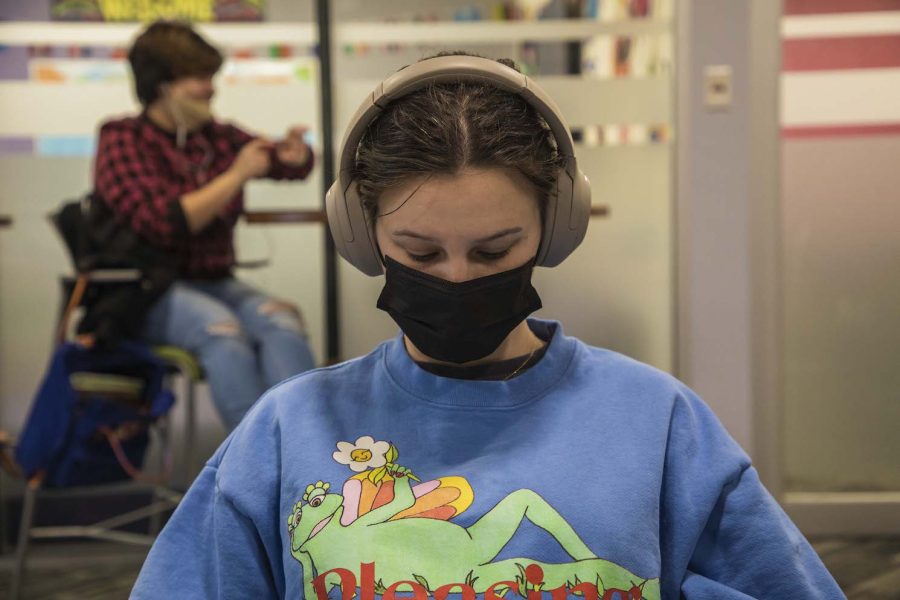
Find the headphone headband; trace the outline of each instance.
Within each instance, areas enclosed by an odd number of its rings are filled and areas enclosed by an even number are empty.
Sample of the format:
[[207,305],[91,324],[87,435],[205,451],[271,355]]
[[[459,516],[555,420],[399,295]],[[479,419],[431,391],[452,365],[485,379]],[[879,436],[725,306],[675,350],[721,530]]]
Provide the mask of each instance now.
[[359,143],[370,125],[391,102],[434,84],[471,82],[488,84],[520,96],[542,116],[554,135],[558,151],[565,159],[565,164],[558,175],[556,198],[551,198],[545,215],[544,232],[537,260],[539,266],[556,266],[583,240],[589,218],[590,188],[587,179],[577,167],[572,137],[557,105],[541,88],[525,75],[492,59],[462,55],[451,55],[427,59],[400,70],[383,81],[364,100],[351,119],[342,144],[338,176],[326,198],[326,208],[335,243],[340,254],[352,264],[369,275],[378,275],[383,271],[373,232],[366,218],[352,178]]
[[540,113],[550,128],[556,141],[559,153],[567,158],[574,158],[574,143],[557,105],[544,91],[525,75],[494,60],[464,55],[454,55],[431,58],[414,64],[396,72],[380,83],[370,95],[366,97],[354,115],[343,140],[340,161],[340,173],[352,171],[358,145],[369,124],[393,101],[434,84],[470,82],[488,84],[520,96]]

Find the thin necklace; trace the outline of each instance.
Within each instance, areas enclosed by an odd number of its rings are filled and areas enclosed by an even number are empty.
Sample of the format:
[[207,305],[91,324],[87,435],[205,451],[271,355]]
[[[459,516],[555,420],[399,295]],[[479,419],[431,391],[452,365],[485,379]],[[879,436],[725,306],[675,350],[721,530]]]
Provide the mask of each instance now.
[[527,365],[534,355],[538,348],[534,348],[528,355],[523,363],[519,365],[516,369],[504,378],[503,381],[506,381],[512,378],[523,368]]

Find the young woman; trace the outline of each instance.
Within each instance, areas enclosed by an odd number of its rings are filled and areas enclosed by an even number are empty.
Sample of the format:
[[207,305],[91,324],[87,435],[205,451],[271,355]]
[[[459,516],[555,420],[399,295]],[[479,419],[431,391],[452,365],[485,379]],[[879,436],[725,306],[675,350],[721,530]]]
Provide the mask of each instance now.
[[150,343],[179,346],[197,354],[212,390],[213,400],[226,428],[231,431],[264,390],[288,377],[312,368],[314,363],[298,308],[274,298],[234,277],[233,229],[243,210],[243,186],[253,178],[302,179],[312,170],[313,154],[302,138],[303,128],[293,127],[279,144],[253,136],[233,125],[215,120],[209,106],[216,90],[212,78],[222,64],[222,55],[187,24],[156,21],[137,38],[129,53],[137,95],[144,109],[138,116],[110,120],[101,127],[94,169],[94,185],[97,196],[144,241],[169,255],[177,268],[178,279],[145,315],[135,315],[135,321],[143,319],[143,338]]
[[392,598],[526,598],[647,599],[843,598],[813,550],[760,483],[749,460],[699,398],[672,377],[610,351],[593,348],[565,335],[559,323],[525,318],[541,305],[530,279],[533,266],[555,266],[581,242],[588,219],[589,188],[574,159],[571,137],[551,100],[509,63],[455,54],[425,60],[385,80],[360,108],[345,139],[340,176],[328,197],[329,218],[340,253],[365,273],[386,273],[385,287],[377,304],[397,321],[403,332],[362,358],[294,378],[269,391],[210,461],[153,547],[134,590],[134,598],[183,597]]

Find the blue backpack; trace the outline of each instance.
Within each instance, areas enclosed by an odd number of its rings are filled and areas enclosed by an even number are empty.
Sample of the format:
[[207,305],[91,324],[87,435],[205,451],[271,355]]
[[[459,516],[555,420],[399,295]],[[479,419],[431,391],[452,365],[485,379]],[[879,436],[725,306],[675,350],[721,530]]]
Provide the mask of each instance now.
[[173,394],[164,385],[166,366],[144,344],[124,340],[111,349],[90,349],[68,342],[57,347],[17,444],[15,458],[27,480],[42,472],[44,485],[54,487],[100,484],[135,477],[143,462],[149,440],[149,426],[169,411],[174,402]]

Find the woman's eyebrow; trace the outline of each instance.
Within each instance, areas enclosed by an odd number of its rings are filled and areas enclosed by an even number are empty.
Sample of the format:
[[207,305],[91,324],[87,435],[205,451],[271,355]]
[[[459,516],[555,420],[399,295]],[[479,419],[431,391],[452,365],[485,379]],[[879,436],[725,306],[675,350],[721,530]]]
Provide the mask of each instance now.
[[[500,231],[484,238],[477,239],[475,243],[482,243],[494,240],[510,235],[522,232],[522,227],[515,227]],[[390,234],[394,237],[408,237],[430,242],[434,242],[436,239],[408,230],[400,230]]]
[[428,237],[412,231],[406,230],[401,230],[391,233],[392,237],[409,237],[425,241],[433,242],[435,238]]
[[504,237],[513,234],[522,232],[522,227],[515,227],[513,228],[506,229],[481,239],[476,240],[476,243],[482,243],[490,241]]

